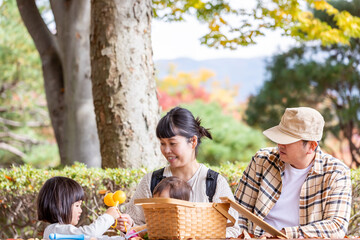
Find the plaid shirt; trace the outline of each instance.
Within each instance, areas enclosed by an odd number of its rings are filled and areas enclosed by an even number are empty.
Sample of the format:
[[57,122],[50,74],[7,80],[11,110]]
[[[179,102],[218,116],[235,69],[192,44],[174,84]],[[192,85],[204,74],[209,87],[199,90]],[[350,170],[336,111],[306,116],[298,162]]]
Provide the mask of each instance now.
[[[301,237],[310,238],[320,237],[323,238],[343,238],[346,233],[350,216],[351,206],[351,184],[350,171],[342,162],[328,154],[324,154],[319,147],[316,152],[314,163],[301,189],[300,197],[299,216],[299,220],[300,226],[285,227],[287,238],[297,238]],[[278,148],[265,148],[258,151],[243,174],[235,193],[235,198],[237,202],[262,219],[267,215],[280,197],[282,186],[282,181],[281,177],[284,173],[285,164],[279,158]],[[239,220],[240,228],[258,236],[264,235],[264,231],[260,228],[240,215]]]

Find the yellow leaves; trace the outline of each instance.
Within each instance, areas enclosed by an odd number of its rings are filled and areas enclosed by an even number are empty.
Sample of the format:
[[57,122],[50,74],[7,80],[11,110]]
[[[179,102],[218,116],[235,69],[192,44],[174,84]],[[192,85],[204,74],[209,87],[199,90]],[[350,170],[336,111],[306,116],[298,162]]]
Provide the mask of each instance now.
[[227,22],[221,17],[219,17],[219,21],[223,24],[227,24]]
[[205,3],[200,0],[197,0],[197,2],[196,0],[194,4],[193,2],[193,7],[196,9],[201,9],[205,7]]
[[[269,24],[265,27],[261,26],[259,28],[282,28],[285,32],[285,33],[305,41],[320,40],[323,45],[334,44],[336,43],[349,44],[350,38],[360,38],[360,18],[353,16],[345,11],[340,11],[324,0],[285,1],[271,0],[269,6],[261,6],[262,13],[267,17],[275,21],[271,24]],[[333,28],[325,22],[323,22],[313,16],[312,12],[304,10],[305,2],[309,4],[311,8],[321,11],[325,11],[328,15],[333,16],[337,26]]]
[[352,37],[359,37],[360,35],[360,18],[358,17],[353,16],[349,13],[347,11],[343,11],[334,17],[337,22],[337,26],[338,25],[340,29],[342,29],[346,35],[348,35]]
[[158,85],[159,89],[171,94],[180,91],[185,91],[187,85],[191,85],[196,87],[200,86],[200,84],[205,82],[209,80],[211,78],[215,76],[215,73],[212,71],[204,69],[200,69],[199,72],[195,73],[189,72],[184,72],[180,71],[175,74],[173,73],[165,77],[160,81],[158,81]]
[[218,32],[220,31],[220,27],[223,26],[229,25],[228,24],[228,22],[224,20],[225,19],[220,16],[221,15],[215,14],[213,18],[209,23],[209,28],[211,31],[212,32]]
[[339,13],[339,11],[331,5],[324,0],[315,0],[313,3],[315,9],[317,10],[321,10],[325,11],[330,15],[334,15]]
[[208,82],[211,78],[215,76],[215,72],[205,69],[201,69],[197,72],[183,72],[173,73],[163,79],[158,81],[157,85],[159,90],[159,102],[163,109],[167,109],[174,106],[185,103],[189,103],[198,100],[206,102],[210,101],[219,103],[225,111],[233,112],[238,106],[236,98],[238,94],[238,87],[231,86],[229,82],[221,84],[217,81],[212,81],[210,86]]
[[220,30],[220,27],[217,23],[216,18],[214,18],[209,24],[209,29],[212,31],[216,31],[216,32]]
[[228,109],[236,108],[238,105],[235,99],[236,99],[237,96],[239,91],[239,87],[237,86],[230,86],[230,84],[228,80],[223,84],[226,86],[221,85],[220,82],[216,81],[212,82],[210,100],[222,104],[223,106],[227,106]]

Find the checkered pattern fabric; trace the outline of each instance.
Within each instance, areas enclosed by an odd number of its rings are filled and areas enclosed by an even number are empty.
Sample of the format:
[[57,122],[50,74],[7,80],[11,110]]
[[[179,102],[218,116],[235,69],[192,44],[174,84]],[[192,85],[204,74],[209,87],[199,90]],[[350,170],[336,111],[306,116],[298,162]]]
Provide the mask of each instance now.
[[[351,184],[350,171],[342,162],[328,154],[324,154],[318,147],[315,157],[314,162],[302,187],[300,195],[299,218],[300,226],[285,227],[286,235],[290,238],[297,238],[301,237],[310,238],[343,238],[346,233],[350,216],[351,206]],[[281,177],[284,173],[285,164],[279,158],[279,153],[277,148],[260,149],[252,159],[239,182],[235,195],[236,201],[258,216],[263,219],[269,212],[280,197],[282,186],[282,182]],[[259,227],[254,225],[240,214],[239,219],[239,224],[241,229],[260,237],[265,232]]]

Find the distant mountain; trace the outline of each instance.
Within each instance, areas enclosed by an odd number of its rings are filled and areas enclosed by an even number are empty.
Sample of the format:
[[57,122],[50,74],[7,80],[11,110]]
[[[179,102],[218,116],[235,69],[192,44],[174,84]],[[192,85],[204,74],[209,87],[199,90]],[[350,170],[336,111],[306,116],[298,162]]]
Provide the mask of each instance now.
[[261,58],[252,58],[248,59],[236,58],[237,59],[231,58],[217,59],[205,60],[199,61],[187,58],[181,58],[170,60],[161,60],[155,61],[156,72],[158,77],[161,78],[168,74],[170,64],[176,65],[176,70],[179,71],[191,72],[196,71],[202,68],[208,69],[213,71],[216,73],[215,80],[224,80],[229,79],[231,84],[240,86],[238,100],[243,101],[251,94],[257,93],[265,80],[265,57]]

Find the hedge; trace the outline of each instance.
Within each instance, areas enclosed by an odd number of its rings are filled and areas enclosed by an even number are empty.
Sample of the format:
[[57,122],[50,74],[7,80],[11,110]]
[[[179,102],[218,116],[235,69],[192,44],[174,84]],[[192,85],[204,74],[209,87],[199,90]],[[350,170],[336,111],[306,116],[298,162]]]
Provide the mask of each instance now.
[[[78,181],[85,191],[86,198],[83,205],[83,212],[80,220],[80,224],[88,224],[104,212],[106,207],[103,202],[104,192],[109,191],[124,190],[129,200],[133,194],[137,184],[142,177],[148,170],[144,168],[138,169],[111,169],[89,168],[82,164],[77,164],[70,167],[66,167],[60,170],[52,170],[36,169],[28,165],[6,169],[0,168],[0,188],[2,192],[0,196],[0,225],[3,229],[0,233],[0,239],[17,238],[29,239],[30,238],[42,238],[42,234],[46,224],[37,220],[36,203],[37,194],[45,181],[54,176],[66,176]],[[360,213],[359,208],[360,198],[359,194],[360,190],[360,170],[352,170],[353,193],[352,214],[348,232],[350,236],[359,235],[360,231]],[[210,167],[226,177],[233,191],[234,191],[241,175],[247,164],[242,163],[237,165],[232,164],[219,167]]]

